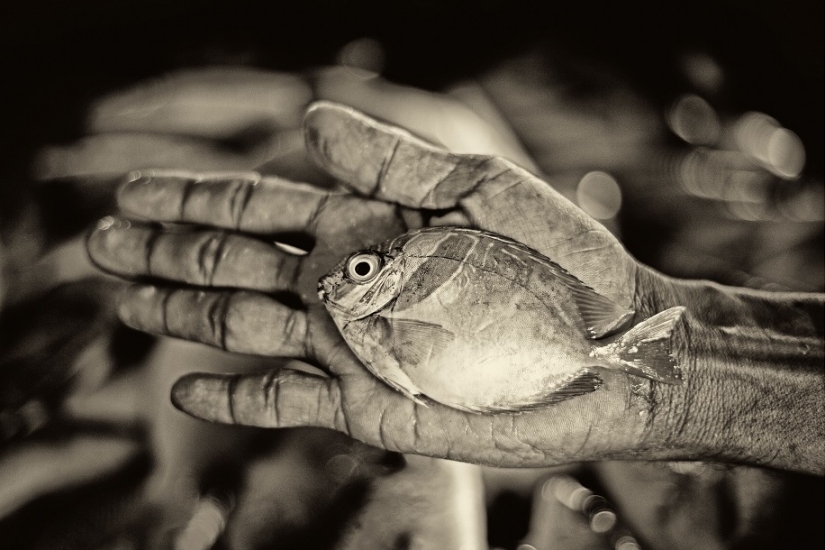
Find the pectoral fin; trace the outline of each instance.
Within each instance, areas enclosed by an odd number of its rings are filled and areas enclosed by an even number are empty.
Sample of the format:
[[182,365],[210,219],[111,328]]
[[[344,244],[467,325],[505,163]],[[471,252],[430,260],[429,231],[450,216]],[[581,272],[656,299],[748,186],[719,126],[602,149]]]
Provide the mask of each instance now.
[[[389,320],[379,315],[373,315],[364,321],[348,324],[341,329],[349,346],[351,342],[360,342],[358,346],[350,346],[366,367],[373,375],[392,388],[417,403],[429,407],[429,400],[423,397],[420,390],[410,378],[399,366],[398,360],[388,349],[388,343],[392,341],[392,327]],[[365,322],[370,324],[370,331],[361,325]]]
[[438,356],[455,339],[455,335],[440,325],[417,320],[392,318],[387,320],[391,327],[391,336],[388,343],[388,347],[400,364],[402,368],[413,369],[420,366],[426,366],[432,358]]

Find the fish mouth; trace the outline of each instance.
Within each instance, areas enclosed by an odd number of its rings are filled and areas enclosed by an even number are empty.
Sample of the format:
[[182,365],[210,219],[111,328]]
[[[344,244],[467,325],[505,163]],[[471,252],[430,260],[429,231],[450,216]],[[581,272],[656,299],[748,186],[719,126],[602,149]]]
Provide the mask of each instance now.
[[334,300],[333,297],[340,281],[340,276],[336,275],[327,275],[319,279],[317,287],[318,296],[322,303],[333,318],[340,317],[347,318],[351,316],[351,312],[347,308],[343,307]]
[[317,289],[319,299],[326,304],[330,304],[335,305],[332,301],[332,296],[334,295],[335,291],[341,282],[341,276],[336,273],[334,274],[328,274],[321,277],[318,282]]
[[319,299],[325,303],[329,302],[328,301],[328,297],[333,290],[333,286],[325,276],[318,281],[317,287],[317,291]]

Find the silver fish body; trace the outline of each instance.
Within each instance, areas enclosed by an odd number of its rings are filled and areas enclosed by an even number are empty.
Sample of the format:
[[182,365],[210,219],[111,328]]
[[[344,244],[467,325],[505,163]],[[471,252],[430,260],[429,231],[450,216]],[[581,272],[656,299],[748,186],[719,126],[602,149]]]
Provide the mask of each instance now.
[[673,308],[641,323],[604,346],[594,341],[626,329],[634,313],[601,296],[548,258],[521,244],[495,234],[463,228],[441,227],[414,231],[367,250],[352,255],[319,281],[319,294],[348,345],[371,372],[396,389],[421,402],[434,401],[459,409],[483,413],[521,411],[593,391],[601,384],[596,367],[616,368],[665,382],[678,382],[678,371],[670,354],[669,335],[683,308]]

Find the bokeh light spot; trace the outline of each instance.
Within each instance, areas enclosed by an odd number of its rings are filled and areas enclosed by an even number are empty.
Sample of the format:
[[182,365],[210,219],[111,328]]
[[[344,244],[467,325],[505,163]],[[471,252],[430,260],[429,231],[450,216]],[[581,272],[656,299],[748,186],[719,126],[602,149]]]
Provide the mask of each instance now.
[[616,216],[621,209],[622,201],[622,192],[616,180],[609,174],[599,171],[594,171],[586,174],[580,181],[577,187],[576,194],[578,205],[588,214],[596,219],[607,220]]
[[683,140],[688,143],[699,145],[710,145],[717,142],[721,133],[721,124],[715,111],[707,101],[694,94],[686,94],[677,100],[668,113],[667,122],[672,131]]

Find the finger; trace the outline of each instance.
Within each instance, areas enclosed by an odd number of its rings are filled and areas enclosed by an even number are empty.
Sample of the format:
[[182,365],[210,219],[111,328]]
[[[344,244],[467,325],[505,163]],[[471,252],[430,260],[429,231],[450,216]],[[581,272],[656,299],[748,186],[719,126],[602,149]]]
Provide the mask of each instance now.
[[578,509],[571,508],[561,502],[554,493],[553,488],[557,478],[552,478],[540,485],[535,492],[529,522],[529,530],[523,542],[525,546],[537,548],[563,548],[573,550],[595,550],[611,548],[608,537],[591,529],[587,517]]
[[278,153],[278,145],[275,139],[264,142],[249,152],[234,152],[211,142],[182,137],[132,133],[90,135],[71,145],[50,147],[40,152],[33,162],[34,177],[40,180],[93,175],[120,174],[149,167],[173,169],[184,165],[193,170],[207,171],[214,170],[251,170]]
[[310,231],[333,194],[305,184],[300,184],[273,177],[263,177],[253,172],[242,173],[199,174],[188,172],[150,170],[131,174],[130,179],[118,191],[118,205],[125,211],[154,221],[196,223],[260,234],[297,231]]
[[224,67],[179,71],[140,85],[132,89],[105,97],[92,106],[88,127],[94,132],[139,132],[164,133],[214,138],[231,138],[251,128],[293,128],[299,126],[303,108],[311,101],[312,91],[306,81],[300,76],[238,67]]
[[[429,141],[443,146],[452,152],[459,153],[502,156],[528,168],[536,167],[490,101],[476,89],[466,85],[460,89],[464,100],[472,101],[474,108],[450,96],[392,83],[379,78],[364,79],[359,77],[349,68],[337,67],[319,72],[316,76],[315,83],[316,94],[320,98],[349,105],[373,116],[400,126]],[[475,109],[485,113],[485,118],[479,115]]]
[[[533,174],[501,158],[453,154],[433,146],[399,129],[377,121],[348,107],[320,101],[310,107],[305,118],[305,128],[308,150],[320,165],[362,194],[413,208],[442,209],[458,208],[465,213],[471,225],[510,237],[552,257],[584,282],[619,303],[629,304],[632,293],[623,282],[633,277],[634,264],[618,241],[603,227]],[[615,277],[616,269],[624,269],[628,277]],[[598,254],[581,253],[599,250]]]
[[340,391],[337,379],[321,377],[286,369],[265,374],[241,375],[192,374],[179,379],[172,388],[171,398],[174,405],[186,413],[201,419],[222,423],[275,428],[302,426],[323,427],[346,432],[347,428],[341,405]]
[[271,244],[239,235],[220,231],[199,231],[173,232],[108,216],[100,221],[88,240],[87,249],[92,260],[102,269],[124,277],[154,277],[201,286],[231,287],[270,292],[290,290],[299,274],[300,257],[282,251]]
[[309,108],[304,120],[308,152],[322,167],[362,194],[413,208],[445,209],[455,207],[459,198],[474,188],[478,182],[473,179],[481,175],[488,159],[481,157],[459,157],[413,136],[407,131],[381,123],[353,109],[328,102],[317,102]]
[[387,476],[376,476],[370,487],[371,497],[358,514],[358,521],[354,521],[336,548],[340,550],[353,550],[367,548],[394,548],[398,540],[413,539],[417,550],[432,550],[448,548],[460,548],[464,550],[487,550],[485,500],[484,488],[479,467],[472,464],[407,455],[404,469]]
[[120,318],[128,325],[138,330],[196,341],[234,352],[272,356],[301,357],[306,356],[307,317],[305,312],[290,308],[263,294],[241,291],[212,292],[157,287],[146,285],[134,285],[124,293],[119,309]]
[[[327,102],[317,102],[310,107],[305,117],[305,129],[308,150],[320,165],[362,194],[413,208],[446,209],[461,206],[478,218],[486,218],[492,211],[506,208],[501,214],[510,225],[514,219],[546,213],[543,202],[556,202],[564,199],[547,184],[517,165],[498,157],[455,154],[434,146],[400,129],[377,121],[351,108]],[[495,198],[495,205],[486,203]],[[498,198],[502,193],[507,200]]]

